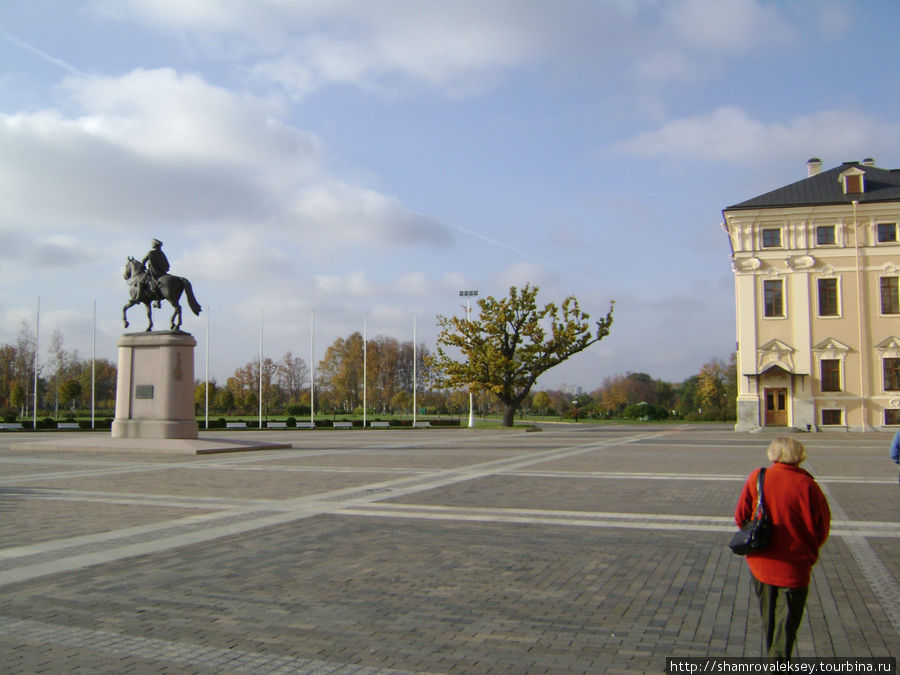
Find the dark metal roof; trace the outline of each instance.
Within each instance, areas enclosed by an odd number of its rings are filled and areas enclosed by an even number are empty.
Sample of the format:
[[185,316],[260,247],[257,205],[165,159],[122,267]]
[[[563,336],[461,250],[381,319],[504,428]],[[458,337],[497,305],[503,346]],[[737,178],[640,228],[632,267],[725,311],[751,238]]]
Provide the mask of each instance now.
[[[888,170],[855,162],[845,162],[839,166],[740,203],[727,207],[724,211],[744,209],[792,207],[840,204],[848,204],[854,200],[861,203],[872,202],[900,201],[900,169]],[[840,174],[854,166],[864,172],[865,193],[844,194],[842,183],[837,179]]]

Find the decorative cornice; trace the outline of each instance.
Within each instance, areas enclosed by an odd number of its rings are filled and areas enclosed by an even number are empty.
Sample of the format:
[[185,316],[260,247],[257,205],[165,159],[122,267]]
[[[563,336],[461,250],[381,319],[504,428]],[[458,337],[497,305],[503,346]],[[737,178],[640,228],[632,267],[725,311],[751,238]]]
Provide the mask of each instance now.
[[847,355],[851,351],[850,347],[835,339],[829,337],[812,348],[812,350],[817,359],[835,359],[844,361]]
[[793,270],[799,270],[812,268],[816,263],[815,257],[808,255],[803,255],[801,256],[794,256],[786,259],[785,263],[787,267]]
[[774,338],[757,349],[757,372],[761,373],[774,366],[778,366],[790,373],[794,373],[793,354],[795,350],[785,343]]
[[891,336],[874,346],[875,351],[883,358],[900,358],[900,338],[895,336]]
[[829,337],[813,347],[813,351],[838,351],[849,352],[852,348],[835,339]]
[[738,258],[733,261],[733,267],[736,271],[745,272],[754,271],[760,269],[762,265],[762,261],[757,257],[750,257],[748,258]]

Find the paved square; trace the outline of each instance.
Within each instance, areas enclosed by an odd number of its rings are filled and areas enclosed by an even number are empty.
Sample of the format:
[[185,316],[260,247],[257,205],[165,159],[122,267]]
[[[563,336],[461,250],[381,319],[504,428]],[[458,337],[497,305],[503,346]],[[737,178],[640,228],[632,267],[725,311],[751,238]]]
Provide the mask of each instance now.
[[[291,449],[193,457],[11,450],[10,445],[35,434],[0,433],[0,671],[7,673],[59,672],[312,673],[663,672],[666,656],[757,656],[761,639],[745,563],[726,549],[735,499],[748,472],[764,463],[770,434],[736,434],[724,426],[604,426],[547,424],[540,434],[517,430],[293,431],[247,432],[247,437],[291,442]],[[819,479],[833,510],[832,534],[815,569],[797,656],[900,656],[900,486],[887,454],[890,433],[797,435],[809,448],[808,469]]]

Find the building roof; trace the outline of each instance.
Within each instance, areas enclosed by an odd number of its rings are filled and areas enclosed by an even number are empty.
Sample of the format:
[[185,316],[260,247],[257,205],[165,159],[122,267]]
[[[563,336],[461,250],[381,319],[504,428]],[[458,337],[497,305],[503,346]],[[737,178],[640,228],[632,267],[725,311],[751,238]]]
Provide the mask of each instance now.
[[[873,202],[900,201],[900,169],[888,170],[855,162],[844,162],[839,166],[737,204],[725,208],[726,212],[730,210],[842,204],[848,204],[857,199],[858,203]],[[846,171],[855,168],[864,172],[865,192],[845,194],[839,176]]]

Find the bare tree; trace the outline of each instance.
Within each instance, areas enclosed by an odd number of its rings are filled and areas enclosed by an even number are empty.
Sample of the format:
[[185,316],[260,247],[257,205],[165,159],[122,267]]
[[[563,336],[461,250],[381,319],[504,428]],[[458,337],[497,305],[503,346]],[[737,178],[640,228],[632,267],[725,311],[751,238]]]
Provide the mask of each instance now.
[[291,351],[287,351],[277,365],[277,371],[276,380],[278,385],[287,397],[289,401],[296,401],[301,393],[306,387],[309,376],[309,371],[306,363],[301,357],[294,357]]

